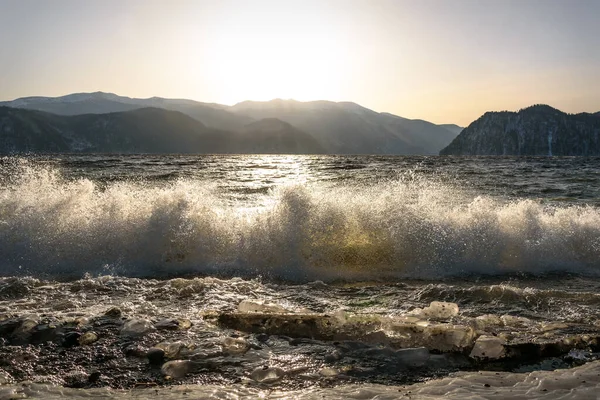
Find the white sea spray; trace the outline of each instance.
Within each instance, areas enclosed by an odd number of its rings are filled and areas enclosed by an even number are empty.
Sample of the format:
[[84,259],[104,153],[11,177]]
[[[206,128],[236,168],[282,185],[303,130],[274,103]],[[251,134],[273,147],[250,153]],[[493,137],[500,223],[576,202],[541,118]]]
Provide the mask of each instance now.
[[597,275],[600,257],[600,210],[590,206],[550,206],[531,199],[504,201],[485,195],[473,197],[451,185],[408,175],[369,186],[348,184],[331,187],[309,183],[283,185],[266,193],[259,208],[225,201],[214,183],[193,179],[181,179],[160,184],[118,181],[102,185],[85,178],[67,180],[53,167],[22,164],[0,188],[0,268],[5,275],[45,273],[49,276],[95,274],[109,272],[131,276],[177,275],[190,272],[248,276],[262,275],[297,280],[346,278],[419,277],[427,278],[468,273],[488,274],[521,272],[540,273],[558,270]]

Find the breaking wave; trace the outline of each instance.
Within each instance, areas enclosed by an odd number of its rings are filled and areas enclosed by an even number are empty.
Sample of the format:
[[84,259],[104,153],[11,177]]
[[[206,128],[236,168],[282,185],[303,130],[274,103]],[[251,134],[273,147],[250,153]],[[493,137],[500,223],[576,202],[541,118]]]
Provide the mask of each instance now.
[[484,196],[473,197],[451,185],[409,177],[367,186],[350,185],[326,188],[318,185],[288,185],[264,194],[261,208],[225,200],[214,183],[186,178],[158,185],[141,182],[111,182],[102,184],[86,179],[65,180],[58,170],[51,167],[34,167],[25,163],[0,180],[0,275],[47,275],[51,277],[112,273],[130,276],[174,276],[188,274],[259,276],[303,281],[311,279],[378,279],[393,277],[436,279],[441,276],[470,274],[543,273],[556,270],[596,275],[600,269],[600,210],[590,206],[549,206],[530,199],[507,201]]

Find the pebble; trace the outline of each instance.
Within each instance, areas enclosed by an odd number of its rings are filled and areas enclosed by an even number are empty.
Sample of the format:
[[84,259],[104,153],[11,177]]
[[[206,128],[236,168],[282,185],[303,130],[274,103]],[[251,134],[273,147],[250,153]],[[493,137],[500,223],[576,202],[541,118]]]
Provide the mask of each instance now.
[[255,381],[261,383],[272,383],[277,381],[284,377],[287,374],[284,370],[278,367],[259,367],[252,371],[250,375],[250,378]]
[[166,376],[177,379],[179,378],[183,378],[187,373],[191,371],[193,365],[190,360],[173,360],[175,361],[170,361],[164,364],[161,368],[161,372]]
[[185,330],[189,329],[192,325],[190,320],[185,319],[163,319],[155,324],[155,328],[161,330]]
[[104,314],[106,317],[115,318],[121,318],[122,314],[122,311],[117,307],[113,307],[105,312]]
[[78,338],[78,341],[80,345],[88,345],[93,343],[97,341],[98,337],[96,333],[92,332],[86,332]]
[[324,377],[331,377],[336,376],[340,373],[338,371],[332,368],[324,368],[319,371],[319,374]]
[[79,338],[81,337],[81,333],[72,331],[74,332],[69,332],[64,335],[63,337],[62,346],[66,348],[68,348],[76,346],[79,344]]
[[150,321],[143,319],[132,319],[125,322],[121,330],[121,335],[126,336],[143,336],[150,332],[154,331],[155,329],[153,325]]
[[160,365],[164,362],[165,358],[165,353],[162,349],[154,347],[148,350],[147,354],[147,358],[150,364],[153,365]]
[[93,383],[97,382],[100,378],[101,377],[101,373],[98,371],[94,371],[89,375],[88,380],[89,383]]
[[222,343],[223,351],[229,354],[243,354],[249,349],[249,345],[247,341],[243,338],[239,338],[225,337]]

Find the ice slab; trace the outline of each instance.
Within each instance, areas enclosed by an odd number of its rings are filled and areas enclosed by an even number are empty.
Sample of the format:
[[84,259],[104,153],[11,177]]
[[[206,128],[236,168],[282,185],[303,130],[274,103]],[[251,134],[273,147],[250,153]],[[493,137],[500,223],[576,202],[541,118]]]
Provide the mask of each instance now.
[[473,348],[469,356],[476,359],[497,359],[501,358],[505,356],[505,349],[506,341],[501,338],[493,336],[483,335],[476,340]]

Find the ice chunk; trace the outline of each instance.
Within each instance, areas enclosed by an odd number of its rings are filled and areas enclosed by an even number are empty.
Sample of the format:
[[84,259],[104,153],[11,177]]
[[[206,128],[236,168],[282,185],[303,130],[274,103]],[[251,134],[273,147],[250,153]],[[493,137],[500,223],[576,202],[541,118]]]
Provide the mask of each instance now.
[[491,328],[500,327],[504,325],[504,323],[501,318],[496,315],[491,314],[487,314],[476,317],[473,321],[475,328],[481,330],[488,330]]
[[169,376],[176,379],[184,377],[188,373],[192,370],[193,364],[190,360],[173,360],[175,361],[170,361],[166,363],[161,367],[161,371],[165,376]]
[[143,336],[155,330],[154,326],[150,321],[142,319],[133,319],[126,321],[121,329],[121,335],[126,336]]
[[435,350],[443,352],[452,351],[461,351],[465,348],[472,346],[475,339],[475,331],[470,327],[462,325],[444,324],[435,324],[429,325],[406,323],[396,323],[389,326],[390,334],[390,343],[393,347],[402,348],[426,347],[431,350]]
[[501,338],[494,336],[482,335],[476,340],[473,348],[470,354],[470,357],[478,359],[496,359],[504,357],[505,353],[505,346],[506,342]]
[[251,379],[257,382],[262,383],[272,383],[277,381],[284,377],[286,373],[283,369],[276,367],[261,368],[259,367],[252,371],[250,375]]
[[472,345],[475,339],[475,331],[470,327],[461,325],[439,324],[437,325],[433,325],[425,328],[426,332],[425,347],[426,347],[444,352],[461,350]]
[[430,303],[430,306],[423,308],[420,314],[423,318],[432,319],[438,319],[445,320],[458,315],[459,309],[458,305],[454,303],[448,302],[442,302],[434,301]]
[[289,311],[280,305],[259,300],[243,300],[238,306],[238,310],[243,313],[250,313],[254,312],[263,313],[288,313]]

